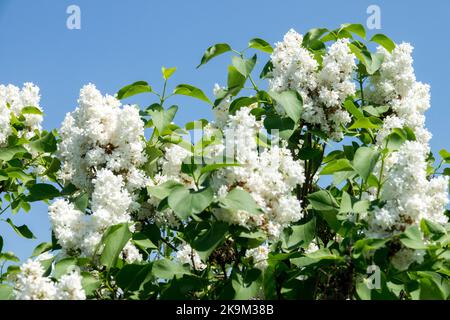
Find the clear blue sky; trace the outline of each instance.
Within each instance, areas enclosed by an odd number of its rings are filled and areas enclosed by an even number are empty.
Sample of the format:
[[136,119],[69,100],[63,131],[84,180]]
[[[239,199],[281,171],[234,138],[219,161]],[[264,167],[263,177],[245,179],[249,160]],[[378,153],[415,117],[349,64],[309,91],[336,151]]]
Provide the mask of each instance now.
[[[419,80],[432,85],[432,107],[427,113],[427,126],[433,132],[432,147],[434,152],[448,146],[450,109],[448,104],[450,64],[448,57],[450,43],[447,38],[450,30],[450,2],[437,0],[419,1],[323,1],[270,1],[266,0],[250,1],[217,1],[197,0],[193,1],[105,0],[0,0],[0,83],[20,85],[30,80],[41,88],[42,104],[46,114],[44,125],[46,129],[58,128],[66,113],[75,108],[79,90],[86,83],[93,82],[104,92],[113,94],[124,85],[139,80],[145,80],[158,89],[161,85],[160,66],[179,68],[171,84],[190,83],[201,88],[209,95],[215,82],[224,84],[226,80],[226,68],[229,57],[221,57],[198,70],[195,69],[205,48],[214,43],[227,42],[238,49],[243,49],[252,37],[261,37],[272,43],[278,41],[288,29],[293,28],[302,33],[313,27],[333,28],[347,22],[365,24],[368,16],[366,10],[369,5],[376,4],[381,8],[381,30],[371,30],[369,34],[386,33],[396,42],[409,41],[416,47],[414,53],[416,73]],[[46,204],[34,204],[29,214],[20,213],[12,219],[18,224],[27,223],[38,239],[32,241],[18,238],[5,223],[0,223],[0,233],[5,239],[5,249],[15,251],[22,260],[30,255],[35,245],[50,238]],[[212,117],[207,106],[189,98],[180,98],[173,101],[181,107],[176,121],[182,123],[196,119]],[[66,8],[73,3],[81,8],[81,30],[67,30],[66,25]]]

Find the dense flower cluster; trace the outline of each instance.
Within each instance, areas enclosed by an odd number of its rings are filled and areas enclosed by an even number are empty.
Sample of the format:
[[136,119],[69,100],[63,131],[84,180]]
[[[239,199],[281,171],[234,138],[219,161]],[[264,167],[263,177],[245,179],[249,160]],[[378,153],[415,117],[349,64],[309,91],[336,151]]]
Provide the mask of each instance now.
[[20,267],[20,271],[14,280],[15,284],[14,293],[16,299],[21,300],[85,300],[86,296],[81,284],[81,276],[77,271],[70,272],[62,276],[57,282],[53,282],[49,277],[44,276],[45,271],[40,261],[41,259],[29,260]]
[[[134,191],[146,185],[147,178],[139,168],[145,161],[143,134],[143,124],[137,108],[130,106],[120,107],[120,102],[113,97],[109,96],[103,97],[94,85],[88,85],[81,89],[79,102],[80,106],[74,112],[67,115],[61,129],[61,136],[62,140],[58,146],[58,151],[63,161],[63,167],[59,175],[63,181],[72,183],[89,195],[91,215],[87,216],[73,205],[65,200],[58,200],[49,207],[50,220],[57,239],[67,254],[79,253],[86,256],[90,256],[94,253],[103,234],[109,226],[127,222],[132,226],[130,213],[139,209],[139,205],[135,201]],[[142,259],[137,249],[130,243],[124,249],[123,256],[130,262]]]
[[[418,225],[423,218],[438,223],[445,224],[448,220],[444,213],[448,202],[448,177],[442,176],[429,178],[427,173],[430,133],[425,127],[425,118],[424,113],[430,106],[429,86],[416,81],[413,67],[412,48],[408,43],[401,43],[390,53],[383,48],[378,48],[378,52],[382,54],[384,58],[379,74],[371,78],[371,90],[368,97],[376,104],[389,106],[392,112],[385,119],[382,127],[377,134],[377,143],[380,147],[385,145],[386,139],[394,128],[400,128],[409,127],[414,133],[417,141],[406,141],[398,150],[389,154],[384,164],[384,172],[382,178],[384,182],[381,194],[381,200],[386,201],[384,205],[376,208],[369,217],[369,234],[376,237],[383,237],[402,232],[409,226]],[[403,248],[392,257],[392,263],[400,270],[406,270],[412,262],[423,262],[423,252],[407,248]],[[376,171],[382,170],[379,165]]]
[[126,187],[130,192],[145,185],[145,174],[138,168],[145,163],[146,159],[144,151],[145,147],[144,137],[144,125],[139,115],[139,109],[135,106],[126,105],[121,108],[120,101],[110,95],[102,96],[94,85],[90,84],[83,87],[80,92],[79,107],[73,112],[66,115],[60,130],[61,141],[58,147],[58,152],[63,163],[59,176],[64,181],[69,182],[82,189],[90,190],[97,171],[104,168],[122,177]]
[[[343,139],[342,126],[351,121],[350,115],[342,106],[344,99],[355,94],[355,85],[351,79],[356,66],[355,61],[355,56],[350,52],[348,39],[341,39],[332,44],[323,58],[321,67],[311,52],[302,46],[303,36],[291,29],[284,37],[283,41],[276,44],[271,60],[273,65],[272,78],[269,82],[270,89],[275,91],[296,90],[303,98],[303,112],[301,116],[306,123],[317,126],[335,140]],[[277,112],[283,113],[281,109]]]
[[392,53],[381,47],[377,49],[378,53],[382,55],[384,59],[378,75],[371,76],[371,89],[367,94],[370,100],[379,105],[389,105],[392,112],[384,121],[383,126],[377,136],[377,141],[380,145],[386,136],[395,128],[410,127],[414,132],[418,141],[426,145],[432,136],[425,127],[425,118],[424,113],[430,106],[429,85],[417,81],[414,73],[412,53],[413,47],[407,43],[403,43],[395,47]]
[[396,161],[386,173],[386,181],[383,187],[381,199],[387,202],[383,207],[377,209],[374,213],[370,224],[371,232],[377,234],[387,233],[387,234],[404,231],[407,226],[414,224],[418,224],[423,217],[437,223],[447,223],[447,217],[443,214],[448,203],[448,179],[445,177],[438,177],[428,180],[426,170],[427,166],[426,157],[427,153],[422,144],[416,141],[406,141],[400,149],[395,155]]
[[380,69],[380,74],[372,78],[372,86],[371,97],[376,103],[389,105],[393,113],[385,119],[383,126],[377,135],[377,140],[380,146],[393,128],[402,128],[406,126],[412,129],[416,137],[416,141],[406,141],[397,152],[392,152],[386,160],[384,177],[385,182],[381,195],[381,200],[387,201],[385,205],[374,212],[370,222],[370,232],[379,235],[401,232],[409,225],[416,224],[423,218],[439,223],[447,223],[447,218],[444,213],[448,200],[448,177],[435,177],[428,180],[427,173],[427,157],[430,150],[428,143],[431,135],[425,127],[425,118],[424,113],[430,106],[429,86],[416,81],[411,57],[412,47],[406,43],[398,45],[391,54],[381,47],[377,50],[385,57]]
[[22,89],[12,85],[0,85],[0,146],[4,145],[8,138],[12,132],[12,128],[10,124],[12,115],[18,119],[22,114],[24,117],[24,128],[18,131],[18,136],[21,137],[31,138],[34,134],[34,130],[41,130],[42,114],[23,112],[24,107],[34,107],[41,111],[42,111],[39,105],[40,99],[39,88],[31,83],[25,83]]
[[262,210],[263,214],[256,216],[249,213],[244,210],[232,211],[221,208],[216,209],[214,213],[218,219],[249,228],[257,227],[265,231],[272,237],[278,237],[283,228],[292,223],[297,221],[303,217],[301,203],[293,193],[296,187],[304,182],[304,169],[300,162],[294,160],[291,153],[286,147],[274,145],[269,148],[259,151],[256,138],[262,125],[250,112],[251,108],[244,107],[237,111],[235,115],[230,115],[226,125],[223,129],[224,144],[223,149],[227,158],[233,157],[239,165],[225,168],[217,172],[214,177],[212,183],[219,197],[223,197],[234,188],[241,188],[247,190]]

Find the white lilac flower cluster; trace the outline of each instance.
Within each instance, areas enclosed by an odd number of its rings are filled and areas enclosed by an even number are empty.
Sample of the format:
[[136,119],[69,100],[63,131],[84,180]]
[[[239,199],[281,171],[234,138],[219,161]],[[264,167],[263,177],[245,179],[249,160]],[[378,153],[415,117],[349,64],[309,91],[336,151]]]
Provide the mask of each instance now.
[[430,102],[429,85],[416,81],[416,77],[414,73],[412,53],[413,47],[407,43],[403,43],[399,45],[390,53],[385,49],[380,46],[377,50],[384,58],[378,74],[371,78],[371,89],[367,94],[368,98],[377,105],[389,105],[392,112],[384,121],[383,127],[377,135],[377,144],[383,143],[384,138],[391,133],[392,129],[407,126],[411,128],[415,134],[418,141],[426,146],[431,138],[431,134],[425,127],[425,118],[424,113],[430,106]]
[[262,215],[254,215],[244,210],[230,211],[229,209],[219,208],[215,209],[214,213],[217,218],[232,224],[237,224],[250,229],[256,227],[263,230],[272,237],[277,239],[284,227],[303,218],[303,213],[300,202],[293,193],[296,187],[304,182],[304,169],[300,162],[294,160],[290,151],[284,146],[272,145],[269,149],[259,150],[256,138],[262,126],[250,112],[251,108],[243,107],[233,115],[229,115],[227,123],[223,129],[223,147],[226,158],[233,158],[240,166],[232,166],[221,169],[213,176],[212,185],[216,192],[219,199],[226,196],[233,188],[242,188],[250,194],[262,210]]
[[424,218],[437,223],[446,223],[448,220],[444,213],[448,202],[448,178],[443,176],[436,177],[429,180],[427,178],[427,161],[426,163],[427,149],[424,145],[417,141],[406,141],[398,151],[392,155],[396,160],[387,171],[384,178],[386,180],[383,187],[380,199],[387,202],[384,206],[375,210],[370,220],[370,233],[380,236],[403,231],[408,225],[419,224],[421,219]]
[[[261,215],[254,215],[244,210],[232,211],[228,209],[220,208],[214,209],[214,213],[217,218],[228,223],[240,225],[250,229],[258,228],[264,231],[273,238],[277,238],[286,226],[301,219],[303,215],[301,203],[293,193],[296,187],[305,181],[304,170],[301,162],[294,160],[289,150],[284,146],[273,145],[270,149],[258,150],[257,137],[263,125],[251,113],[251,107],[243,107],[233,115],[227,115],[226,121],[216,119],[210,126],[210,131],[219,130],[221,139],[214,144],[213,150],[206,150],[207,157],[216,158],[220,157],[226,161],[231,159],[240,166],[231,166],[218,170],[213,176],[211,184],[218,201],[234,188],[241,188],[248,192],[262,210]],[[181,172],[181,167],[184,160],[193,154],[177,144],[165,147],[164,154],[159,163],[160,171],[148,184],[149,188],[160,185],[165,182],[170,181],[181,183],[192,189],[196,187],[191,177]],[[139,217],[143,219],[150,218],[159,225],[179,226],[180,222],[170,208],[156,210],[162,200],[154,196],[150,196],[148,204],[142,207]]]
[[[347,111],[341,107],[346,98],[355,94],[355,85],[351,77],[356,67],[355,56],[350,52],[348,39],[340,39],[330,46],[322,61],[321,67],[312,53],[302,46],[303,36],[292,29],[284,37],[283,42],[276,43],[271,59],[273,66],[272,77],[269,81],[269,88],[275,91],[296,90],[303,98],[303,111],[301,117],[307,124],[316,125],[335,141],[343,139],[342,126],[350,122],[351,118]],[[279,113],[283,114],[284,110],[279,109]]]
[[370,98],[378,104],[385,104],[389,105],[393,113],[385,119],[383,127],[377,134],[377,141],[379,146],[394,128],[411,127],[416,137],[416,141],[407,141],[397,151],[390,154],[384,164],[384,183],[380,199],[387,202],[382,208],[377,208],[370,219],[370,233],[380,236],[403,231],[407,226],[419,223],[422,218],[438,223],[447,223],[447,217],[443,214],[448,203],[448,178],[443,176],[427,179],[427,157],[430,150],[428,143],[431,137],[425,126],[425,118],[424,113],[430,106],[429,86],[416,81],[413,67],[412,48],[408,43],[401,43],[390,54],[384,48],[378,48],[378,52],[383,54],[384,60],[381,66],[379,75],[373,77]]
[[122,177],[126,187],[130,192],[144,186],[146,181],[145,175],[139,168],[146,162],[144,134],[144,124],[139,115],[139,109],[135,106],[126,105],[121,108],[121,102],[114,97],[108,95],[103,96],[92,83],[83,87],[80,92],[79,107],[73,112],[66,115],[60,130],[61,141],[58,146],[58,153],[62,161],[62,168],[59,173],[60,179],[71,183],[81,189],[90,190],[97,172],[101,169],[106,169]]
[[[196,187],[193,178],[181,171],[182,163],[187,157],[191,156],[191,152],[176,144],[169,144],[164,147],[164,156],[159,159],[158,163],[159,167],[159,171],[153,178],[147,181],[147,187],[149,188],[156,187],[166,182],[171,181],[180,183],[190,188],[195,189]],[[157,210],[157,209],[162,199],[150,195],[147,203],[142,206],[138,214],[138,219],[143,220],[149,218],[159,226],[168,225],[172,227],[178,227],[181,223],[171,208],[166,208],[162,210]]]
[[[91,256],[95,251],[104,233],[108,227],[121,223],[130,223],[130,227],[134,228],[130,214],[139,209],[139,204],[135,200],[135,191],[145,186],[147,181],[144,172],[138,168],[147,160],[144,152],[145,144],[143,140],[144,125],[135,106],[125,106],[120,109],[120,102],[112,96],[104,96],[91,84],[82,88],[80,93],[79,106],[74,112],[67,114],[61,129],[61,141],[58,145],[58,151],[63,162],[59,174],[61,179],[78,187],[82,194],[87,193],[90,199],[91,214],[89,216],[75,208],[74,204],[62,199],[55,201],[49,208],[49,214],[52,228],[59,242],[66,254],[80,254],[84,256]],[[142,259],[138,251],[132,244],[128,242],[122,253],[122,257],[128,262],[138,261]]]
[[20,300],[86,300],[86,295],[84,290],[82,287],[82,279],[78,271],[70,272],[62,276],[57,282],[53,282],[49,277],[44,276],[45,271],[39,259],[33,260],[30,259],[20,267],[20,271],[15,277],[14,281],[15,285],[14,290],[15,299]]
[[[390,154],[384,163],[383,186],[380,199],[385,202],[384,206],[376,208],[369,217],[369,227],[368,234],[377,237],[383,237],[401,232],[411,225],[419,225],[421,219],[425,218],[436,223],[445,224],[448,220],[444,213],[449,202],[448,195],[448,177],[444,176],[427,178],[427,159],[430,148],[428,144],[431,135],[425,127],[425,118],[424,113],[430,106],[429,86],[416,81],[413,67],[412,48],[408,43],[399,44],[390,54],[384,48],[378,48],[378,52],[383,53],[384,61],[381,66],[379,75],[373,77],[371,90],[369,96],[375,103],[389,105],[392,112],[384,121],[383,126],[377,134],[377,142],[380,147],[394,128],[402,128],[406,126],[412,129],[416,137],[416,141],[406,141],[397,151]],[[406,269],[415,261],[420,263],[423,259],[423,252],[402,247],[392,258],[392,262],[397,269],[402,270]]]
[[258,269],[263,270],[267,268],[268,266],[268,259],[269,253],[270,251],[268,246],[266,245],[263,245],[247,250],[245,256],[250,259],[254,267]]
[[[0,85],[0,147],[5,144],[8,138],[12,133],[12,129],[10,123],[12,115],[19,117],[25,107],[34,107],[42,111],[41,107],[39,106],[40,100],[39,88],[31,83],[25,83],[22,89],[12,85]],[[25,127],[18,132],[19,137],[31,138],[34,134],[34,130],[40,130],[43,118],[41,114],[31,113],[25,113],[23,115],[25,119],[24,121]]]
[[197,251],[192,248],[189,244],[184,244],[176,253],[176,254],[175,258],[182,264],[188,264],[194,269],[200,271],[204,270],[207,266],[207,265],[203,263]]

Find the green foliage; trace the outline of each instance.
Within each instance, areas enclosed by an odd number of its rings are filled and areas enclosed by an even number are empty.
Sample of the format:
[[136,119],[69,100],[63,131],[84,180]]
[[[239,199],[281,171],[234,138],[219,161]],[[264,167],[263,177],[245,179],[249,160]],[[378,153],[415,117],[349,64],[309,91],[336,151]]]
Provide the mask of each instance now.
[[[450,225],[423,219],[418,224],[405,221],[404,226],[382,237],[367,234],[368,220],[387,203],[382,197],[386,180],[383,175],[391,155],[407,142],[417,140],[413,130],[407,127],[395,128],[381,142],[376,139],[385,119],[394,112],[389,105],[374,103],[366,94],[372,77],[379,75],[384,56],[369,49],[375,42],[391,52],[396,44],[385,35],[377,34],[368,39],[363,24],[344,24],[333,30],[319,28],[308,30],[300,45],[307,49],[322,68],[327,45],[343,38],[349,39],[349,48],[358,61],[354,76],[359,87],[354,96],[347,97],[340,107],[349,113],[351,120],[341,128],[346,138],[338,143],[330,141],[330,134],[305,120],[302,96],[296,90],[266,91],[252,77],[259,71],[259,81],[271,78],[272,61],[259,61],[254,49],[262,56],[273,53],[272,45],[260,38],[252,38],[245,49],[239,52],[226,43],[215,44],[206,50],[198,67],[225,53],[233,54],[226,70],[227,88],[220,90],[214,104],[201,89],[188,84],[179,84],[166,96],[168,80],[175,76],[176,68],[162,68],[163,92],[158,94],[146,81],[139,81],[121,88],[116,95],[120,100],[144,93],[153,98],[139,113],[151,137],[144,136],[146,162],[141,168],[149,178],[149,186],[135,192],[134,199],[142,208],[128,212],[133,221],[112,226],[105,231],[95,253],[88,257],[77,249],[66,252],[67,256],[41,261],[46,276],[55,281],[72,270],[80,270],[83,288],[89,299],[252,299],[256,298],[275,299],[450,299]],[[252,115],[263,124],[268,136],[274,129],[294,159],[302,164],[305,181],[297,186],[292,194],[302,205],[299,221],[282,226],[279,238],[269,236],[270,221],[260,219],[274,208],[269,202],[265,208],[249,187],[240,181],[230,183],[223,194],[217,192],[216,180],[228,167],[245,167],[245,163],[213,162],[206,149],[223,140],[221,134],[204,136],[194,142],[184,139],[186,132],[199,129],[222,130],[202,119],[179,126],[173,122],[180,107],[164,103],[175,95],[189,96],[218,108],[225,99],[231,116],[244,107],[250,107]],[[57,152],[58,131],[36,131],[31,138],[18,137],[16,128],[24,127],[24,114],[42,115],[40,108],[28,106],[10,121],[14,131],[0,150],[0,215],[12,214],[1,218],[18,236],[29,239],[36,238],[27,226],[14,224],[14,214],[28,210],[38,201],[47,202],[62,197],[71,202],[75,208],[89,215],[94,214],[91,192],[59,180],[57,172],[62,168]],[[7,239],[0,236],[0,300],[13,298],[12,278],[20,272],[18,256],[2,250]],[[159,175],[166,149],[174,144],[192,153],[180,166],[180,176],[161,183]],[[450,153],[443,148],[437,161],[430,152],[428,178],[450,174]],[[30,255],[35,258],[45,253],[59,254],[61,247],[53,233],[52,241],[40,243]],[[403,270],[392,259],[401,249],[422,255]],[[129,262],[123,249],[130,242],[142,256],[142,261]],[[234,215],[255,222],[247,227],[222,221],[221,216]],[[269,251],[267,259],[258,262],[250,253],[262,248]],[[378,287],[369,287],[369,270],[376,267]],[[261,148],[269,148],[273,142],[257,137],[256,141]],[[166,224],[164,215],[174,212],[173,220]]]

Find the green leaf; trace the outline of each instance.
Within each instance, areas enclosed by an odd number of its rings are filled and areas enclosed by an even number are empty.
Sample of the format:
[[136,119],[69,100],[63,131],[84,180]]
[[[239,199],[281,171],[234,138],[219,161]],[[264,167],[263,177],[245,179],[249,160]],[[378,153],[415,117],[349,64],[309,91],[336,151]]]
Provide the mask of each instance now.
[[390,52],[392,52],[396,46],[394,42],[384,34],[375,34],[370,40],[371,42],[375,42],[379,44],[384,47],[384,48]]
[[147,82],[143,81],[138,81],[134,83],[126,86],[119,90],[117,94],[117,99],[121,100],[135,95],[148,92],[152,92],[152,89]]
[[209,256],[215,249],[219,245],[224,241],[229,228],[227,223],[218,221],[215,221],[211,226],[197,237],[192,244],[192,248],[196,250],[203,261],[207,261]]
[[27,106],[21,109],[21,111],[22,114],[32,114],[41,115],[43,114],[42,110],[36,107],[32,106]]
[[247,300],[256,297],[260,290],[262,280],[261,275],[261,271],[256,269],[252,269],[248,271],[243,275],[236,272],[234,272],[231,277],[232,279],[232,287],[234,290],[235,294],[233,298],[236,300]]
[[170,125],[174,118],[178,110],[178,106],[174,105],[170,107],[170,108],[166,110],[162,107],[159,105],[157,105],[147,111],[148,113],[152,118],[153,123],[154,125],[157,129],[160,135],[161,134],[162,134],[166,128]]
[[[324,28],[316,28],[309,30],[305,35],[302,44],[305,47],[315,48],[318,41],[322,42],[319,40],[323,35],[329,31],[328,29]],[[320,40],[324,41],[326,40],[322,39]]]
[[138,247],[144,250],[151,249],[155,249],[158,247],[157,246],[147,234],[143,232],[138,232],[133,234],[132,238],[133,243]]
[[33,234],[26,225],[18,226],[14,225],[14,224],[10,218],[9,217],[6,221],[14,230],[18,235],[24,238],[31,239],[35,239],[35,237]]
[[5,284],[0,284],[0,300],[11,300],[13,297],[13,287]]
[[320,175],[328,175],[341,171],[352,171],[354,170],[349,160],[347,159],[337,159],[330,162],[324,167],[320,173]]
[[372,172],[378,160],[380,153],[372,148],[366,147],[361,147],[356,150],[353,161],[353,167],[363,180],[363,181],[367,182],[367,180]]
[[81,273],[82,279],[81,283],[86,295],[89,297],[89,296],[93,296],[97,288],[99,288],[101,284],[101,282],[89,272],[83,272]]
[[375,129],[379,127],[378,125],[374,124],[369,120],[371,119],[364,117],[366,118],[360,118],[355,121],[354,124],[349,127],[350,130],[359,128],[370,129]]
[[450,152],[446,151],[448,150],[442,149],[439,152],[439,154],[445,162],[446,163],[450,163]]
[[176,70],[176,67],[168,68],[162,67],[162,73],[164,80],[168,80]]
[[203,92],[203,91],[191,85],[185,84],[179,84],[174,90],[173,94],[178,95],[183,95],[199,99],[200,100],[204,101],[212,105],[212,103],[209,99]]
[[89,194],[86,192],[77,197],[73,202],[76,209],[83,212],[87,209],[89,202]]
[[251,214],[256,214],[254,215],[262,214],[259,207],[253,198],[248,192],[244,190],[239,188],[235,188],[228,193],[224,198],[220,200],[222,207],[227,209],[238,210],[244,210]]
[[365,39],[366,35],[366,32],[363,25],[361,24],[344,24],[340,26],[342,27],[341,28],[353,33],[359,36],[364,39]]
[[291,231],[290,235],[287,237],[286,246],[289,249],[293,248],[299,245],[303,247],[307,246],[315,238],[316,224],[316,220],[317,219],[313,218],[303,224],[299,225],[294,225],[290,227]]
[[52,185],[48,184],[39,183],[34,185],[29,188],[29,194],[26,199],[30,202],[32,202],[44,200],[50,200],[61,195],[57,188]]
[[209,206],[213,199],[213,190],[209,187],[199,191],[192,191],[184,187],[176,187],[170,194],[168,198],[168,202],[169,206],[173,209],[176,215],[182,220],[186,219],[191,215],[196,213],[200,213],[204,210]]
[[202,58],[200,64],[196,67],[198,68],[203,65],[205,64],[213,58],[226,52],[231,51],[231,47],[228,44],[224,43],[218,43],[208,48],[205,52]]
[[51,243],[47,242],[42,242],[44,243],[40,243],[38,246],[37,245],[33,251],[32,256],[33,257],[34,257],[38,256],[43,253],[51,250],[53,246],[52,245]]
[[240,90],[244,87],[246,80],[246,76],[245,76],[234,66],[230,65],[228,68],[228,76],[227,80],[228,92],[232,95],[234,96],[238,94]]
[[308,195],[307,199],[308,197],[309,202],[315,210],[322,211],[334,211],[338,209],[338,205],[336,201],[329,191],[327,190],[321,190],[314,193]]
[[295,91],[286,91],[279,93],[272,91],[268,93],[276,102],[279,105],[283,108],[288,116],[296,123],[299,121],[301,114],[303,106],[303,102],[301,97],[299,93]]
[[446,300],[447,298],[441,287],[441,283],[437,282],[438,280],[435,279],[430,277],[431,278],[422,278],[419,280],[420,286],[420,300]]
[[215,171],[222,168],[229,167],[241,166],[240,164],[236,163],[217,163],[213,164],[207,165],[201,168],[201,174],[204,174],[213,171]]
[[253,48],[270,54],[273,52],[273,48],[272,47],[269,43],[262,39],[258,38],[255,38],[250,40],[248,46],[249,48]]
[[[18,257],[11,252],[2,252],[4,253],[0,253],[0,261],[3,260],[14,262],[18,263],[20,261]],[[1,273],[0,275],[1,277]]]
[[11,159],[15,158],[16,155],[21,155],[28,152],[24,147],[20,146],[13,146],[15,147],[0,148],[0,160],[6,161],[10,161]]
[[291,137],[297,127],[296,123],[292,119],[288,117],[282,117],[278,115],[274,114],[268,114],[264,120],[264,125],[267,130],[273,134],[273,130],[278,130],[278,133],[281,138],[287,140]]
[[244,59],[235,55],[232,59],[232,63],[235,68],[245,77],[248,77],[252,71],[256,63],[257,58],[256,54],[250,59]]
[[414,225],[409,227],[408,227],[400,237],[400,240],[404,246],[405,246],[412,249],[422,250],[427,248],[423,240],[421,232],[418,226]]
[[336,264],[344,259],[334,252],[330,251],[330,249],[326,248],[322,248],[306,255],[304,257],[294,258],[290,259],[291,263],[299,267],[305,267],[314,264],[323,262],[324,263],[331,263]]
[[169,196],[170,193],[177,187],[182,187],[183,185],[178,182],[172,181],[167,181],[162,184],[158,186],[152,187],[148,187],[147,190],[148,194],[153,196],[161,200],[162,200]]
[[125,291],[135,291],[140,289],[147,282],[151,279],[152,273],[151,275],[152,266],[148,264],[146,265],[134,264],[130,264],[124,266],[119,272],[116,277],[117,285]]
[[420,228],[424,233],[426,236],[433,235],[437,235],[446,234],[446,230],[441,224],[437,223],[431,221],[426,219],[422,219],[420,223]]
[[271,60],[269,60],[264,66],[259,76],[261,80],[262,79],[269,78],[273,69],[273,64]]
[[364,117],[364,115],[362,111],[356,107],[352,100],[346,100],[343,105],[344,108],[352,115],[357,119],[365,118]]
[[62,277],[64,275],[72,271],[77,265],[77,260],[76,258],[68,257],[70,258],[65,258],[59,261],[55,264],[55,267],[52,276],[53,278],[58,279]]
[[101,264],[105,266],[109,269],[116,265],[120,254],[122,250],[131,238],[131,233],[129,227],[127,223],[120,224],[109,227],[103,236],[101,242],[104,246],[100,259]]
[[189,273],[183,266],[175,262],[168,259],[161,259],[163,260],[158,260],[153,263],[152,268],[152,272],[155,277],[163,279],[172,279],[175,277],[179,277]]
[[57,143],[56,138],[53,132],[49,132],[42,136],[38,139],[30,142],[29,145],[32,150],[39,153],[52,153],[56,151],[57,149]]

